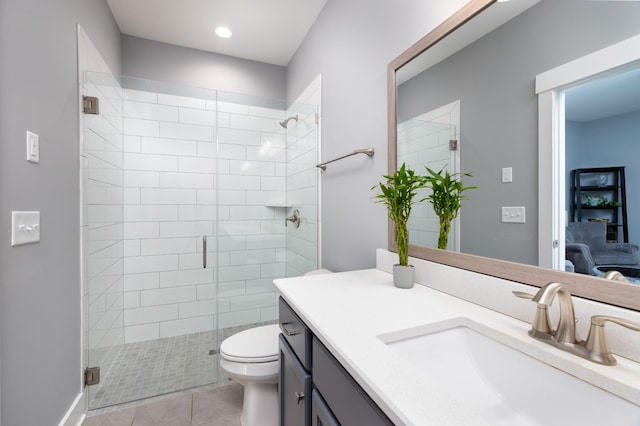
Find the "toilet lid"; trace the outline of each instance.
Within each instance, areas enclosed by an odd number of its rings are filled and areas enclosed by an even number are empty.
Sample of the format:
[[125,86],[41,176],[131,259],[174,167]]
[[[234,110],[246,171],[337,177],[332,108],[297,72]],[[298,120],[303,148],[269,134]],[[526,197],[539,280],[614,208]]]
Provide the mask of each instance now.
[[226,339],[221,343],[220,350],[222,357],[230,361],[251,363],[268,362],[278,360],[279,354],[279,347],[278,336],[280,332],[278,324],[262,326],[249,329],[233,335]]

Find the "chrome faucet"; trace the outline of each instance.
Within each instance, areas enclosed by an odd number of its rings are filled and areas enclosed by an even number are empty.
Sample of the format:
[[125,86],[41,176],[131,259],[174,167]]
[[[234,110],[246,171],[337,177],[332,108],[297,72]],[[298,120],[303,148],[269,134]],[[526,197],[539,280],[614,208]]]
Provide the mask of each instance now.
[[[604,331],[604,322],[612,322],[640,332],[640,324],[618,318],[606,316],[592,316],[590,329],[586,341],[580,340],[577,334],[575,325],[577,321],[570,293],[560,283],[549,283],[544,286],[534,295],[522,292],[513,291],[517,297],[530,299],[537,303],[536,314],[531,328],[528,333],[531,337],[563,350],[600,364],[609,365],[615,365],[616,361],[607,344]],[[557,296],[560,304],[558,324],[556,330],[552,329],[549,322],[548,308]]]

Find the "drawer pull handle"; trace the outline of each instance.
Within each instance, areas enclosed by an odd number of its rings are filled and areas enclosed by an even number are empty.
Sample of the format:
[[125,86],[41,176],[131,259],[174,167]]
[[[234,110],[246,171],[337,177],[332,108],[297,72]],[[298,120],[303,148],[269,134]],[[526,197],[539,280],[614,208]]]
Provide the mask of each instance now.
[[297,331],[291,331],[286,328],[286,326],[287,324],[291,324],[290,322],[286,322],[286,323],[281,323],[280,326],[281,330],[283,331],[285,335],[289,336],[293,336],[299,334],[299,332]]
[[298,405],[303,401],[305,397],[304,392],[295,392],[296,405],[297,403]]

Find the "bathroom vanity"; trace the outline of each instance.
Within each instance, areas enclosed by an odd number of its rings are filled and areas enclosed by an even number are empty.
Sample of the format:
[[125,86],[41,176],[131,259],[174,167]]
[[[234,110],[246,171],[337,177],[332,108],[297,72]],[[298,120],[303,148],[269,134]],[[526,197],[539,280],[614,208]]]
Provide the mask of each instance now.
[[[640,365],[635,357],[640,338],[637,333],[612,327],[611,346],[619,363],[615,366],[604,366],[562,351],[533,339],[528,334],[537,304],[512,296],[512,290],[536,293],[536,288],[516,283],[493,283],[496,279],[416,259],[418,284],[409,290],[397,289],[387,268],[393,256],[381,250],[377,269],[274,280],[282,296],[280,308],[281,336],[281,424],[404,425],[496,425],[601,424],[640,425]],[[576,313],[618,315],[637,321],[638,313],[587,301],[576,301]],[[474,302],[430,288],[439,286],[452,289],[469,288],[478,295]],[[578,332],[585,338],[588,321],[580,320]],[[630,359],[619,355],[618,346]],[[558,320],[552,311],[552,326]]]
[[280,297],[279,304],[281,334],[280,339],[280,355],[281,365],[279,385],[281,424],[294,426],[305,425],[332,425],[365,424],[369,426],[394,425],[367,394],[340,364],[285,301]]

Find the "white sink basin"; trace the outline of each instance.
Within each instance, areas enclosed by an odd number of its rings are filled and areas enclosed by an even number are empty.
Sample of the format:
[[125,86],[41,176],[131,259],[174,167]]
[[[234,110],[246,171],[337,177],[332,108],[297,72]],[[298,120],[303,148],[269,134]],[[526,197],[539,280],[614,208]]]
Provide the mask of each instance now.
[[523,353],[486,335],[486,327],[463,318],[439,325],[409,330],[398,333],[390,333],[379,338],[410,363],[433,384],[442,390],[442,394],[460,401],[459,407],[479,420],[476,424],[503,425],[597,425],[640,426],[640,407],[570,375]]

